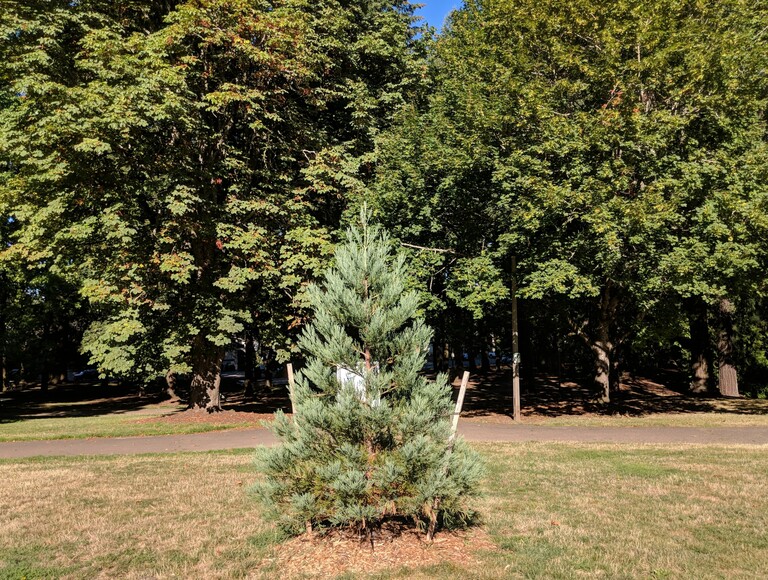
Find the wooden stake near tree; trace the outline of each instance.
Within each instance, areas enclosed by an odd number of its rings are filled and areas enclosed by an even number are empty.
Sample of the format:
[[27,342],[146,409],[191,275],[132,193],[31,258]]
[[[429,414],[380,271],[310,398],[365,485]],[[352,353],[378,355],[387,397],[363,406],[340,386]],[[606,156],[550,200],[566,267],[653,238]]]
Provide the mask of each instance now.
[[[294,421],[296,420],[295,390],[295,386],[294,373],[292,363],[288,362],[286,365],[288,384],[289,396],[291,404],[291,409]],[[305,522],[305,531],[308,537],[313,537],[313,525],[310,519]]]
[[295,388],[294,375],[292,363],[288,362],[286,366],[287,372],[289,395],[291,406],[292,413],[295,417],[296,412],[295,407],[295,399],[294,394]]
[[462,380],[452,421],[451,435],[449,441],[449,453],[452,452],[457,432],[459,418],[463,407],[463,403],[470,374],[468,371],[464,371]]
[[[461,412],[470,374],[468,371],[464,371],[463,377],[452,420],[451,435],[450,433],[447,455],[450,455],[453,451],[457,433],[459,417]],[[430,543],[433,540],[437,524],[437,518],[440,506],[440,497],[434,499],[430,514],[430,521],[427,534],[427,539]]]

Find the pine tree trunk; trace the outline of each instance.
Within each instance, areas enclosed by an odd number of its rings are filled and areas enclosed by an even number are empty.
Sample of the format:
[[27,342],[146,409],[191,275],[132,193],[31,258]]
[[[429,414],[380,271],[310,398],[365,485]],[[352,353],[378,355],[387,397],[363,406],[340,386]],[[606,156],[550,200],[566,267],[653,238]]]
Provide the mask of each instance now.
[[698,300],[688,304],[689,317],[691,364],[692,379],[690,385],[690,392],[697,394],[707,393],[709,387],[710,363],[708,355],[709,349],[709,327],[707,317],[707,308],[703,301]]
[[720,331],[718,338],[719,372],[719,388],[721,395],[729,397],[739,397],[738,378],[737,371],[734,363],[732,333],[733,335],[733,319],[734,305],[729,299],[722,299],[719,304]]
[[191,384],[189,407],[193,409],[204,409],[210,412],[216,412],[221,410],[220,390],[221,376],[221,366],[223,359],[223,351],[217,347],[211,345],[202,337],[197,337],[194,342],[192,352],[193,377]]

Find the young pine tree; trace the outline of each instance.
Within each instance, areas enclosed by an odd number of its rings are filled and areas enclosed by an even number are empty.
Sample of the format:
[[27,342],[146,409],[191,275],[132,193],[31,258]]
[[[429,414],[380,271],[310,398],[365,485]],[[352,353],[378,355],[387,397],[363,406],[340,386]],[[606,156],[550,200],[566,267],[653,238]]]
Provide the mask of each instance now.
[[431,382],[420,375],[432,333],[417,315],[417,295],[404,288],[405,270],[403,257],[393,258],[388,236],[363,215],[360,226],[348,230],[346,242],[337,249],[334,266],[327,273],[323,284],[310,290],[315,321],[303,332],[299,344],[306,355],[306,367],[297,374],[294,392],[295,416],[291,422],[279,411],[273,427],[283,444],[263,451],[260,459],[266,478],[256,489],[259,496],[280,525],[294,532],[328,526],[347,526],[369,536],[388,519],[409,520],[421,527],[439,516],[446,525],[464,519],[471,513],[465,500],[476,492],[481,469],[478,455],[459,439],[450,445],[451,390],[444,375]]

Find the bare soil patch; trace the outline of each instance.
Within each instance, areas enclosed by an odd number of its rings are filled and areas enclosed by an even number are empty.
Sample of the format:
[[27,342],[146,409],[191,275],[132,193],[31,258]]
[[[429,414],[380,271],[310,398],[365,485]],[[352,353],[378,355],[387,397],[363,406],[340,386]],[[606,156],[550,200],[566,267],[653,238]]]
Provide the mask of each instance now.
[[285,542],[278,546],[271,557],[264,560],[263,565],[278,565],[282,576],[302,577],[309,573],[316,577],[329,578],[344,574],[361,574],[370,575],[386,571],[393,572],[400,568],[419,568],[450,564],[463,568],[480,563],[477,552],[498,549],[487,533],[480,526],[462,530],[444,531],[437,534],[433,543],[427,542],[423,533],[415,530],[385,529],[374,537],[374,545],[347,531],[333,531],[321,536],[317,534],[310,538],[306,534]]

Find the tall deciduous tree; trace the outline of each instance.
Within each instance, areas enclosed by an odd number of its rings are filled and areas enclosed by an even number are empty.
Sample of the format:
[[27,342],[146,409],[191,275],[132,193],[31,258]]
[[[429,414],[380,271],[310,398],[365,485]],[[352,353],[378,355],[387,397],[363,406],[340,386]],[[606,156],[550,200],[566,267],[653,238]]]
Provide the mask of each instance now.
[[[739,0],[706,4],[675,0],[599,2],[592,0],[499,1],[471,0],[454,12],[444,35],[435,42],[430,63],[434,84],[423,106],[403,115],[402,124],[382,142],[385,162],[378,197],[383,217],[416,214],[412,226],[393,218],[399,236],[428,247],[444,241],[465,255],[467,264],[483,259],[499,277],[511,253],[519,256],[523,296],[560,307],[559,313],[592,351],[597,395],[607,402],[616,386],[617,349],[629,344],[636,326],[665,300],[701,299],[707,308],[763,286],[761,266],[766,230],[758,208],[765,208],[765,181],[759,178],[765,165],[766,9],[761,5]],[[488,283],[465,288],[465,303],[484,297]],[[448,286],[461,278],[449,269]]]
[[52,2],[5,2],[0,21],[2,98],[10,104],[0,113],[0,155],[10,168],[1,194],[20,227],[13,244],[15,254],[76,280],[97,316],[85,336],[83,347],[103,370],[141,379],[170,371],[192,372],[191,406],[217,410],[221,360],[234,335],[257,324],[273,342],[301,320],[305,284],[322,268],[329,250],[329,227],[335,227],[349,183],[333,183],[322,170],[337,162],[352,166],[345,174],[359,178],[374,135],[400,103],[401,85],[408,83],[412,9],[406,1],[376,2],[217,0],[120,3],[64,0]]

